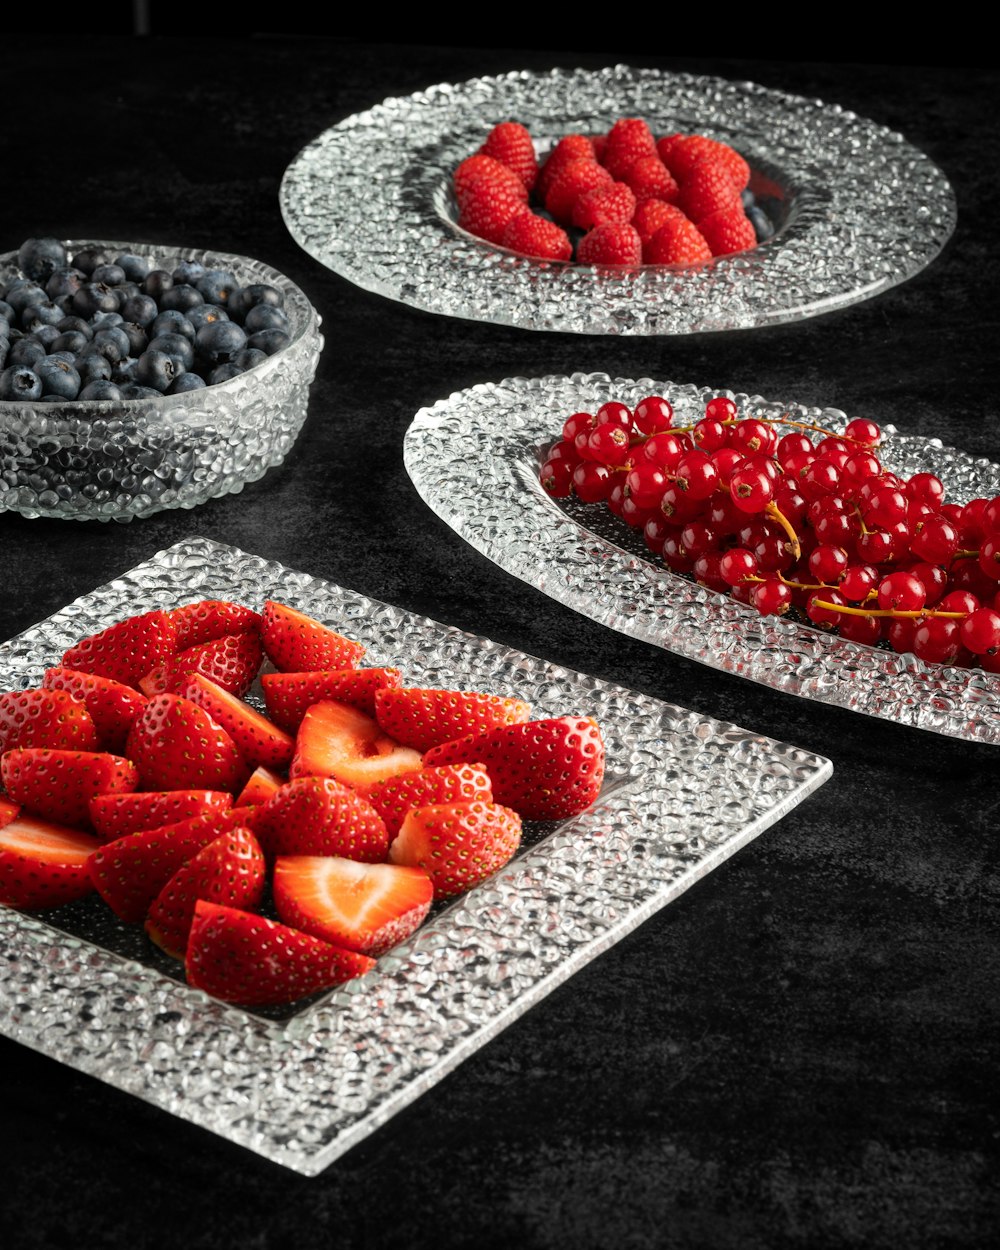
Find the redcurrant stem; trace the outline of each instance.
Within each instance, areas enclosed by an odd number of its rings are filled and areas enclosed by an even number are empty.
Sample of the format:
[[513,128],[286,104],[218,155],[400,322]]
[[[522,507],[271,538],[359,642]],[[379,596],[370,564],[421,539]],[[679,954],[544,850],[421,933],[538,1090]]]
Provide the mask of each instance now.
[[855,608],[814,599],[813,606],[845,614],[860,616],[883,617],[914,619],[933,617],[956,619],[963,619],[969,615],[965,612],[937,611],[931,609],[917,610],[875,609]]
[[779,523],[786,533],[790,541],[791,552],[795,560],[799,560],[801,556],[801,549],[798,536],[790,522],[772,501],[767,504],[764,510],[767,515]]

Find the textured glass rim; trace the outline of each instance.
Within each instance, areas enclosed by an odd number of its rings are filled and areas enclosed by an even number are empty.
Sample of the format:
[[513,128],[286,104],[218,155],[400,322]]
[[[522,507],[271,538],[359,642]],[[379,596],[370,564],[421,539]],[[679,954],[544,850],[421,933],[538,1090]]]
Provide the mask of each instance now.
[[[217,394],[220,400],[237,392],[250,375],[264,383],[277,363],[309,334],[317,333],[320,320],[319,315],[301,288],[279,271],[256,259],[236,254],[177,247],[167,244],[130,242],[89,239],[61,240],[70,255],[83,248],[96,247],[120,252],[133,251],[167,259],[197,260],[215,267],[250,273],[261,280],[280,289],[287,299],[291,298],[295,317],[290,319],[294,333],[285,347],[239,376],[197,391],[120,401],[96,400],[66,400],[52,406],[30,401],[0,401],[0,417],[20,417],[26,411],[39,411],[51,417],[53,407],[61,418],[92,421],[95,417],[122,418],[134,413],[172,415],[179,410],[212,408],[211,399]],[[17,265],[18,251],[0,254],[0,275]]]
[[[320,134],[293,159],[281,183],[279,204],[290,233],[311,256],[363,288],[427,311],[538,330],[621,335],[675,334],[748,328],[802,319],[871,297],[913,276],[934,259],[955,229],[955,197],[942,171],[897,133],[834,105],[745,82],[618,65],[600,70],[520,71],[453,84],[443,83],[355,114]],[[475,239],[449,220],[440,203],[451,169],[481,142],[489,126],[512,115],[533,129],[534,101],[550,88],[554,95],[623,96],[616,115],[643,112],[630,99],[653,83],[678,97],[661,108],[662,118],[684,116],[683,130],[700,129],[731,141],[765,166],[782,170],[797,193],[794,218],[775,238],[752,250],[687,269],[669,266],[616,269],[531,260]],[[739,140],[767,108],[790,130],[787,140],[770,151]],[[720,112],[692,118],[680,100],[684,91],[696,89]],[[879,230],[893,222],[892,238],[906,237],[906,257],[892,256]],[[379,145],[392,154],[369,179],[358,175]],[[408,165],[405,148],[415,115],[427,119]],[[810,139],[822,134],[832,151],[809,156]],[[833,226],[851,210],[849,233],[841,239]],[[753,305],[752,286],[766,284],[767,297]],[[568,103],[563,131],[579,126]],[[464,146],[451,142],[453,130],[467,136]],[[438,150],[425,142],[437,127]],[[551,127],[551,110],[537,105]]]
[[[611,398],[633,405],[646,395],[661,394],[696,420],[708,399],[719,394],[734,399],[742,411],[778,418],[783,413],[841,430],[848,419],[841,410],[765,400],[759,396],[646,378],[638,380],[582,373],[531,379],[510,378],[469,388],[418,412],[405,435],[404,464],[423,500],[471,545],[509,573],[569,607],[613,629],[686,657],[778,690],[959,738],[1000,746],[1000,677],[976,670],[928,664],[912,656],[854,643],[787,619],[759,616],[753,608],[704,588],[587,527],[546,494],[539,481],[542,450],[557,439],[563,421],[576,410],[592,411]],[[886,424],[882,460],[900,472],[938,471],[951,499],[1000,494],[1000,466],[945,446],[938,440],[902,435]],[[466,426],[457,411],[473,400],[478,418]]]
[[[516,680],[542,682],[558,701],[581,689],[620,708],[601,719],[619,776],[587,814],[564,823],[489,881],[453,905],[379,963],[378,970],[319,999],[291,1019],[277,1024],[235,1008],[12,909],[0,906],[0,944],[6,957],[0,977],[0,1032],[305,1175],[314,1175],[426,1090],[533,1004],[784,815],[832,774],[829,760],[528,656],[205,539],[193,538],[165,550],[0,647],[0,673],[26,680],[46,667],[54,650],[78,637],[81,616],[92,626],[108,623],[108,605],[127,595],[132,610],[188,601],[197,569],[199,595],[211,584],[221,596],[244,584],[248,567],[263,594],[282,592],[312,612],[333,610],[333,619],[350,618],[351,633],[365,641],[364,622],[388,611],[424,647],[458,648]],[[462,1006],[491,940],[498,913],[520,942],[555,942],[543,925],[553,908],[546,869],[563,859],[577,863],[581,849],[597,863],[607,856],[600,884],[612,912],[550,966],[516,993],[498,981],[484,1015],[462,1019]],[[739,779],[740,799],[750,816],[741,823],[718,809],[715,789],[705,790],[705,810],[671,833],[643,828],[641,813],[651,808],[665,821],[672,790],[666,775],[672,739],[692,751],[710,739],[723,752],[727,778]],[[440,970],[429,997],[435,1009],[451,1008],[462,1027],[434,1031],[432,1019],[417,1025],[388,1077],[389,1091],[336,1120],[327,1103],[385,1058],[377,1050],[386,1002],[421,1007],[427,1000],[415,976],[435,959],[458,963],[459,972],[450,979]],[[554,913],[569,927],[586,923],[585,900],[564,892]],[[56,994],[75,1016],[47,1029],[43,1011]],[[504,900],[550,909],[542,917],[519,916]],[[610,855],[612,841],[627,831],[631,856]],[[653,886],[651,869],[665,861],[674,876]],[[268,1120],[254,1112],[270,1098],[281,1111]],[[145,577],[154,579],[145,599],[133,583]],[[92,1023],[104,1013],[116,1021],[117,1029]],[[614,896],[615,885],[641,897]]]

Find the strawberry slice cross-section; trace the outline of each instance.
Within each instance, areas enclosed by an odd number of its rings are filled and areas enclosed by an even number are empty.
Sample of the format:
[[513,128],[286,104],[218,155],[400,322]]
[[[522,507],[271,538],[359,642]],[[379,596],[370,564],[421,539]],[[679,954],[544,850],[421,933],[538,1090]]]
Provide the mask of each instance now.
[[26,909],[39,909],[59,906],[85,896],[94,890],[87,868],[88,858],[100,845],[96,839],[76,830],[21,813],[0,827],[0,903]]

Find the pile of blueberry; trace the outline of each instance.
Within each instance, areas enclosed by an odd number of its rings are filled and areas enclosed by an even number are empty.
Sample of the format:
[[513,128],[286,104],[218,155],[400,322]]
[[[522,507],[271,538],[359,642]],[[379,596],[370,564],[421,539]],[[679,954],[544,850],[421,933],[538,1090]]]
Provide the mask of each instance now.
[[21,275],[0,288],[0,400],[63,402],[77,400],[129,400],[177,394],[225,381],[250,369],[290,343],[290,329],[281,291],[267,284],[241,285],[232,273],[182,259],[172,270],[152,268],[149,260],[128,252],[113,257],[99,247],[86,247],[69,259],[64,245],[54,238],[27,239],[17,254]]

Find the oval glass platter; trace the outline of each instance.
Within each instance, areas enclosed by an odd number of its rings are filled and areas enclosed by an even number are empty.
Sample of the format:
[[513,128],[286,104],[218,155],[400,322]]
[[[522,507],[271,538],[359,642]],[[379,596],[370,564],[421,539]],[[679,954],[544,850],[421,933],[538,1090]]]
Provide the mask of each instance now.
[[[427,504],[471,545],[508,572],[595,621],[683,656],[786,692],[955,737],[1000,745],[1000,678],[983,671],[925,663],[914,656],[854,643],[786,618],[759,615],[754,608],[707,589],[653,561],[640,536],[602,506],[550,498],[538,482],[544,454],[569,416],[616,399],[632,407],[648,394],[664,395],[674,405],[677,425],[700,419],[706,400],[719,393],[734,398],[742,414],[779,420],[783,415],[842,431],[847,419],[841,411],[768,401],[759,397],[646,379],[613,379],[602,373],[529,379],[513,378],[469,388],[418,412],[405,436],[404,461],[412,481]],[[942,446],[939,440],[907,437],[886,426],[879,456],[887,468],[899,473],[935,471],[945,484],[947,499],[959,501],[1000,494],[1000,465]]]
[[381,1125],[559,985],[785,815],[831,775],[832,765],[823,757],[493,643],[228,546],[194,537],[179,543],[70,604],[0,647],[0,690],[29,689],[70,643],[129,614],[218,597],[258,606],[267,598],[277,598],[366,644],[366,665],[398,664],[416,684],[519,694],[540,718],[583,708],[600,722],[609,755],[603,790],[587,812],[564,821],[529,824],[517,856],[486,882],[434,911],[420,930],[379,959],[376,969],[327,993],[277,1009],[232,1007],[182,983],[182,968],[145,939],[141,926],[120,924],[94,895],[53,910],[28,914],[0,904],[0,1033],[299,1172],[313,1176]]
[[[312,257],[362,287],[426,311],[530,329],[614,335],[659,335],[750,328],[801,319],[871,297],[913,276],[934,259],[954,230],[956,212],[953,191],[940,169],[902,136],[846,110],[749,83],[619,66],[596,71],[521,72],[438,85],[349,117],[319,135],[290,163],[280,189],[281,210],[290,233]],[[625,115],[645,118],[656,135],[695,132],[725,141],[745,155],[754,173],[750,188],[768,193],[778,225],[775,237],[755,248],[693,267],[655,266],[621,269],[532,260],[478,240],[458,227],[450,188],[453,169],[479,147],[494,124],[513,118],[527,126],[541,155],[566,133],[600,134]]]

